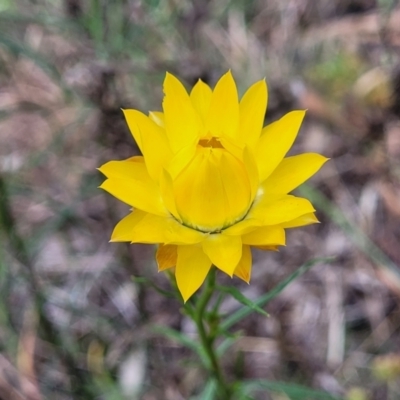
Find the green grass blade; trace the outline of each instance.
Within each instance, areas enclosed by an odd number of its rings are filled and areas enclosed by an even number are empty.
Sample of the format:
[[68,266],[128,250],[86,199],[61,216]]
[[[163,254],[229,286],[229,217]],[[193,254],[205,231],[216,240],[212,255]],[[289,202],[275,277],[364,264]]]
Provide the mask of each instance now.
[[50,62],[44,57],[37,52],[27,46],[16,41],[4,35],[0,34],[0,47],[3,46],[11,53],[18,56],[22,56],[27,58],[31,60],[47,74],[62,89],[65,96],[71,96],[72,94],[70,89],[65,85],[59,72],[55,65]]
[[204,366],[209,367],[208,359],[205,353],[203,348],[195,341],[191,339],[187,336],[175,330],[165,326],[156,325],[152,327],[153,332],[160,334],[184,347],[188,348],[198,355],[202,362]]
[[193,400],[195,399],[198,400],[212,400],[216,398],[216,393],[217,387],[216,382],[212,379],[208,381],[204,389],[200,395],[193,398]]
[[255,380],[241,383],[240,386],[239,392],[245,395],[255,391],[264,390],[270,391],[272,392],[283,393],[288,396],[292,400],[342,400],[342,398],[330,394],[326,392],[320,390],[316,390],[303,386],[295,384],[280,382],[275,382],[264,380]]
[[250,308],[252,310],[266,317],[269,317],[269,314],[266,312],[264,310],[251,300],[247,298],[235,287],[218,286],[217,289],[221,291],[225,292],[229,294],[240,303],[245,306]]
[[400,279],[400,271],[398,266],[359,228],[357,226],[347,219],[340,209],[333,204],[324,194],[308,185],[303,185],[299,190],[300,194],[310,199],[315,206],[326,214],[337,226],[343,230],[358,248],[362,251],[375,263],[380,267],[388,269]]
[[[317,264],[322,263],[328,263],[333,261],[334,259],[332,256],[327,258],[319,258],[308,261],[299,268],[287,278],[281,282],[276,286],[269,292],[257,299],[254,303],[259,307],[265,306],[268,302],[274,298],[281,292],[294,280],[305,273],[312,267]],[[225,331],[238,322],[253,312],[251,308],[247,306],[244,306],[228,317],[221,325],[221,329]]]

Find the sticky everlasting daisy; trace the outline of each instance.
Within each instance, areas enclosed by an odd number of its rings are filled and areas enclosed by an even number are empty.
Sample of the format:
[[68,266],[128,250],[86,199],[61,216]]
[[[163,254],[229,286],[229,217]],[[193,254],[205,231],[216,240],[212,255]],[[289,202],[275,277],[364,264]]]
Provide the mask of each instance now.
[[262,128],[267,104],[267,88],[264,79],[250,86],[239,102],[236,85],[229,71],[218,82],[213,90],[199,79],[189,94],[177,78],[167,72],[164,84],[163,112],[150,112],[148,116],[136,110],[124,110],[126,121],[143,155],[120,161],[110,161],[99,169],[108,178],[100,187],[132,207],[132,212],[120,221],[113,231],[111,241],[116,242],[122,241],[160,244],[156,255],[159,271],[174,268],[178,287],[185,301],[200,287],[213,265],[230,276],[235,275],[249,283],[252,261],[250,246],[272,251],[285,244],[285,229],[303,226],[317,222],[312,204],[308,200],[288,194],[320,169],[327,159],[319,154],[309,153],[284,158],[296,137],[306,111],[292,111],[277,121]]

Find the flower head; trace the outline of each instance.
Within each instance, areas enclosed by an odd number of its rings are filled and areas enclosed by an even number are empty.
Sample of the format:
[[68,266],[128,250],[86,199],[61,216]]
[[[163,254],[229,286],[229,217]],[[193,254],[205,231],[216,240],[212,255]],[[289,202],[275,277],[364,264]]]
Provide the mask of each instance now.
[[133,207],[132,212],[118,223],[110,240],[159,244],[156,258],[160,271],[174,267],[178,287],[185,301],[200,287],[213,264],[231,277],[235,275],[249,283],[252,261],[250,246],[272,251],[285,244],[285,229],[317,223],[312,204],[308,200],[288,194],[320,169],[327,159],[319,154],[309,153],[284,158],[296,137],[306,111],[292,111],[277,121],[262,128],[267,102],[267,88],[264,80],[254,83],[239,101],[235,83],[230,70],[218,82],[213,90],[199,79],[189,94],[177,78],[167,72],[164,84],[163,112],[150,112],[148,116],[136,110],[124,110],[126,121],[143,155],[120,161],[110,161],[99,169],[108,179],[100,186],[117,198]]

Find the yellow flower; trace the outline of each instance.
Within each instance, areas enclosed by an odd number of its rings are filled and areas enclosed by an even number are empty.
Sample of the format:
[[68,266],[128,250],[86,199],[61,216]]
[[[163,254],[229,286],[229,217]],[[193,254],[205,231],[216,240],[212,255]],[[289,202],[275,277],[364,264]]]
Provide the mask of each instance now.
[[108,178],[100,187],[132,207],[133,211],[119,222],[113,231],[111,241],[128,241],[132,243],[158,243],[157,260],[160,271],[175,267],[177,284],[185,302],[200,287],[213,264],[231,277],[235,275],[249,283],[252,261],[250,246],[272,251],[285,244],[285,229],[317,223],[313,206],[308,200],[288,194],[320,169],[327,159],[321,155],[310,153],[284,158],[294,141],[306,111],[292,111],[277,121],[263,128],[263,124],[267,102],[267,88],[264,80],[254,83],[239,101],[236,87],[232,74],[228,71],[218,82],[213,90],[199,79],[189,95],[177,78],[167,72],[164,84],[163,112],[150,112],[148,116],[136,110],[124,110],[126,121],[143,155],[120,161],[110,161],[99,169]]

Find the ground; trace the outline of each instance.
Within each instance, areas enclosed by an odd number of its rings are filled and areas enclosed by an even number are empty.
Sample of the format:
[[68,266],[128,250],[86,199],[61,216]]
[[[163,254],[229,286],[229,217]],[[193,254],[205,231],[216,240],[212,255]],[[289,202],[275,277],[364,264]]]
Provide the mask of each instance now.
[[[164,297],[138,277],[145,278],[168,291],[170,280],[156,269],[153,246],[108,243],[114,224],[129,212],[127,207],[98,189],[103,176],[95,169],[107,160],[127,158],[139,152],[125,124],[121,108],[135,108],[144,112],[160,109],[165,71],[175,73],[189,89],[199,77],[211,85],[230,68],[242,93],[252,82],[265,77],[270,91],[266,122],[274,121],[293,108],[309,110],[292,153],[316,151],[332,159],[320,172],[297,192],[314,203],[321,224],[288,232],[287,245],[279,253],[255,251],[251,285],[219,275],[219,281],[235,285],[251,300],[267,292],[311,258],[333,256],[333,263],[320,263],[294,282],[265,307],[271,317],[253,314],[232,328],[241,336],[222,362],[231,379],[261,379],[288,384],[293,394],[264,390],[254,395],[261,399],[310,399],[296,385],[323,390],[347,400],[392,400],[400,397],[400,322],[399,307],[400,285],[400,10],[392,0],[291,0],[251,1],[127,0],[103,1],[57,0],[1,0],[0,9],[0,399],[120,399],[169,400],[186,399],[199,392],[205,379],[193,354],[155,328],[170,327],[193,336],[195,328],[180,313],[181,303]],[[223,303],[223,311],[230,313],[240,305],[232,299]]]

